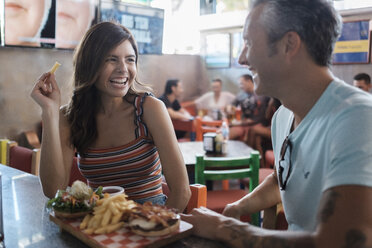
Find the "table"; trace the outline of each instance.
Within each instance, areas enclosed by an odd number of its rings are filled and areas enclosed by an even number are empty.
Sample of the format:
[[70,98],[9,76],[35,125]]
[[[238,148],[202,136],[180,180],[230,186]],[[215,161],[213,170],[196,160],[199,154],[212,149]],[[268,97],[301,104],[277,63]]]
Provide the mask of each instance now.
[[[197,141],[193,142],[178,142],[186,166],[189,177],[190,184],[193,184],[195,182],[194,175],[194,169],[196,161],[196,155],[216,156],[216,155],[206,155],[204,150],[202,141]],[[247,156],[251,153],[253,149],[241,141],[233,140],[228,140],[227,145],[227,150],[226,154],[222,155],[218,155],[220,157],[236,157]]]
[[[73,236],[65,232],[60,232],[59,227],[49,220],[49,213],[45,206],[48,198],[43,195],[42,189],[38,177],[9,167],[4,165],[0,164],[0,171],[2,175],[2,190],[3,214],[5,245],[8,248],[24,247],[31,248],[70,247],[74,248],[83,247],[87,247],[85,244]],[[181,247],[221,247],[225,246],[221,243],[194,236],[189,236],[164,247],[172,248]]]

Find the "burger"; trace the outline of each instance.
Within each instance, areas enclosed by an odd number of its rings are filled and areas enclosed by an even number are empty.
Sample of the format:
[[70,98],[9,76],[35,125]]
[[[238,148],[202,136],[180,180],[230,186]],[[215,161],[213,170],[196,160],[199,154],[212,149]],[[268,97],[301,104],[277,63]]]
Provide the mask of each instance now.
[[170,234],[179,230],[180,221],[180,217],[174,209],[170,209],[165,206],[158,205],[154,205],[150,202],[145,202],[143,205],[137,204],[138,205],[131,209],[131,213],[129,217],[129,226],[131,229],[131,231],[139,235],[146,236],[161,236]]
[[53,209],[56,217],[67,218],[76,218],[84,216],[92,211],[97,201],[103,197],[102,191],[102,187],[98,187],[95,191],[90,187],[83,182],[77,180],[69,187],[65,190],[58,190],[54,198],[50,199],[47,204],[47,207]]

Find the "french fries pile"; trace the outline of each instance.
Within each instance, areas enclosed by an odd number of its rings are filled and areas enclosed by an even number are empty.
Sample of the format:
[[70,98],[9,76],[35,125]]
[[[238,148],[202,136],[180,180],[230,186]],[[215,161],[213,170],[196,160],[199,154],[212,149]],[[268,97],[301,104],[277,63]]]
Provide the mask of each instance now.
[[123,215],[131,210],[131,209],[137,205],[134,201],[126,199],[127,195],[123,194],[119,194],[111,197],[106,196],[98,201],[96,206],[93,210],[93,215],[91,214],[86,215],[80,225],[80,229],[85,233],[89,235],[94,233],[95,234],[103,234],[110,233],[118,229],[124,225],[124,222],[120,221]]

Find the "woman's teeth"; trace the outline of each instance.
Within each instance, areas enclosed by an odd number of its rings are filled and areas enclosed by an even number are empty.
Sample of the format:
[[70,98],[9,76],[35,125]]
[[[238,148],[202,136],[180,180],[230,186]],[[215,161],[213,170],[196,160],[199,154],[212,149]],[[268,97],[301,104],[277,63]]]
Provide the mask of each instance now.
[[110,80],[111,83],[119,84],[123,84],[127,83],[128,79],[129,78],[124,78],[126,79],[120,79]]

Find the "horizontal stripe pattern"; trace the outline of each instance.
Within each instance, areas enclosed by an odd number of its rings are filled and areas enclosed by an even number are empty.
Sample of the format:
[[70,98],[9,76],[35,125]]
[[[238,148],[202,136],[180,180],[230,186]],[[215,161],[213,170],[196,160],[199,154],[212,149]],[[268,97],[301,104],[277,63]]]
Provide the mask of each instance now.
[[143,96],[137,96],[134,102],[135,106],[136,139],[129,143],[118,147],[103,149],[98,149],[92,148],[80,156],[78,166],[83,176],[87,178],[88,183],[91,187],[95,188],[99,186],[123,186],[126,194],[133,200],[141,199],[156,196],[162,193],[162,185],[161,165],[159,155],[157,149],[152,140],[147,137],[148,133],[146,125],[142,121],[142,105],[147,94]]

